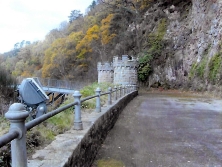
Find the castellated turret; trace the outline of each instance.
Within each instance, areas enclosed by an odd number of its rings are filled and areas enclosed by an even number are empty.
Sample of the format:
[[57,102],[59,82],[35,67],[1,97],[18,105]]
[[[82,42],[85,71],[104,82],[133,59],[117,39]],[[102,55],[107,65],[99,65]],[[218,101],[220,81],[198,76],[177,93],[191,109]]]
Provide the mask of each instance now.
[[100,62],[99,61],[97,65],[98,75],[98,83],[106,82],[111,83],[123,85],[137,85],[137,80],[138,82],[137,74],[138,62],[133,56],[131,60],[130,58],[129,60],[128,55],[123,55],[121,59],[117,56],[116,55],[113,59],[113,63],[109,63],[107,62],[103,64]]
[[133,56],[131,60],[130,58],[129,60],[128,55],[122,55],[122,59],[120,59],[117,56],[113,58],[113,63],[114,75],[114,79],[113,83],[115,84],[128,85],[137,85],[138,78],[137,75],[138,61]]
[[97,65],[98,77],[98,83],[106,82],[109,83],[113,83],[113,77],[114,73],[113,69],[113,65],[114,64],[110,63],[107,62],[103,64],[100,62],[99,61]]

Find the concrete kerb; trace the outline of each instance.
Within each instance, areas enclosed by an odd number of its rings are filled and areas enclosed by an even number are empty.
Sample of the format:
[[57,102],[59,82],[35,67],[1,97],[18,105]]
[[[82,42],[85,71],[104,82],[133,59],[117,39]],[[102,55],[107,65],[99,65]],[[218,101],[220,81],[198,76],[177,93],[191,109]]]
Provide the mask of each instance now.
[[111,130],[123,109],[132,99],[138,95],[138,91],[135,91],[122,97],[118,100],[113,102],[113,104],[102,108],[100,113],[94,112],[90,114],[82,114],[83,130],[79,131],[71,129],[63,134],[58,135],[54,141],[43,149],[41,150],[37,150],[33,155],[31,160],[28,160],[28,167],[58,167],[81,166],[90,166],[93,162],[96,155],[102,143],[105,139],[108,132]]

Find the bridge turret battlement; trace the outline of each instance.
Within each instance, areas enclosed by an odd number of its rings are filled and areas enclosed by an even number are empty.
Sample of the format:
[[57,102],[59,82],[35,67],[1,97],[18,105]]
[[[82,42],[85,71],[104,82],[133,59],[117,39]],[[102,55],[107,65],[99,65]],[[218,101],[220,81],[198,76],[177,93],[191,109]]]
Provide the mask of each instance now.
[[97,66],[97,70],[100,71],[113,71],[113,63],[106,62],[104,63],[98,62]]
[[117,56],[116,55],[113,59],[113,68],[118,68],[127,67],[131,69],[136,69],[138,66],[138,62],[136,58],[134,57],[133,56],[130,60],[128,56],[129,55],[122,55],[122,58],[120,58]]
[[131,57],[131,60],[128,55],[122,55],[121,59],[117,56],[116,55],[113,59],[113,63],[107,63],[109,62],[104,63],[98,62],[97,66],[98,74],[98,83],[105,82],[124,85],[137,85],[137,72],[138,62],[136,58],[135,57]]

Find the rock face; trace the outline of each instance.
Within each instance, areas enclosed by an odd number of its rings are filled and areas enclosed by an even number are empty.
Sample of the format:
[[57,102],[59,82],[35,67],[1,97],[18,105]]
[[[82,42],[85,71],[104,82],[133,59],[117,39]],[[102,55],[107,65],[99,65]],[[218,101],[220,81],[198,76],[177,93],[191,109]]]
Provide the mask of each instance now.
[[[165,13],[168,21],[167,31],[164,37],[165,40],[171,41],[171,45],[167,46],[170,50],[170,55],[168,55],[164,64],[156,66],[154,66],[153,72],[149,78],[149,86],[157,85],[170,85],[170,87],[186,87],[198,90],[213,90],[211,85],[220,85],[221,76],[220,75],[220,66],[213,74],[212,68],[215,68],[215,64],[212,64],[212,59],[216,54],[220,53],[220,49],[222,34],[222,1],[216,0],[192,0],[184,2],[172,3],[167,5],[162,11]],[[157,11],[160,6],[156,5]]]

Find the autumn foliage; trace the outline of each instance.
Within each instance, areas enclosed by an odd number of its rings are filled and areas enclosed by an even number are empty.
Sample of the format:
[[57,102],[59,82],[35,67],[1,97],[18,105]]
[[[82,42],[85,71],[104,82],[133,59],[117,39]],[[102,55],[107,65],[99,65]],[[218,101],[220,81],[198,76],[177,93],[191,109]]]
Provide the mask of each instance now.
[[47,78],[64,79],[72,80],[81,79],[85,79],[93,81],[97,81],[97,70],[96,66],[98,61],[110,61],[113,56],[127,54],[136,56],[142,52],[146,48],[148,33],[144,26],[139,27],[139,25],[146,22],[143,16],[145,12],[150,6],[153,0],[128,0],[124,1],[120,0],[100,0],[91,2],[93,3],[89,6],[85,15],[81,14],[80,11],[76,10],[71,11],[69,18],[69,23],[65,22],[62,22],[59,27],[50,31],[46,36],[44,41],[38,41],[26,46],[7,53],[7,56],[3,55],[0,55],[0,65],[2,66],[14,76],[20,76],[29,77],[34,76]]

